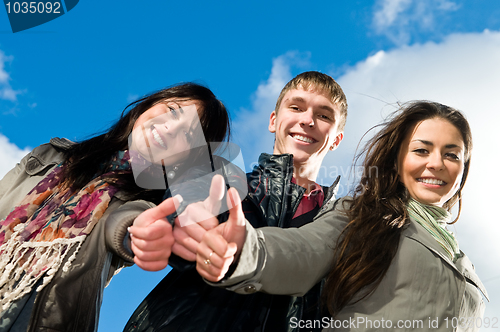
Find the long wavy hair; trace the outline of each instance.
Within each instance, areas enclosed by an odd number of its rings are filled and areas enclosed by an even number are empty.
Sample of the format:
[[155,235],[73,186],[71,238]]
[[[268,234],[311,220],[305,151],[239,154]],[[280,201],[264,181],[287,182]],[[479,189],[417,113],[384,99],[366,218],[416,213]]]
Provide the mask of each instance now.
[[[409,196],[407,189],[400,181],[398,173],[398,156],[402,142],[417,124],[428,119],[439,118],[449,121],[461,132],[465,148],[463,176],[458,191],[442,206],[449,210],[456,202],[461,200],[461,191],[466,181],[469,170],[472,145],[471,131],[468,122],[460,112],[450,107],[438,103],[426,101],[414,101],[403,105],[385,124],[380,131],[365,146],[361,153],[357,155],[356,162],[364,156],[362,177],[353,194],[352,199],[346,200],[346,212],[350,221],[344,230],[335,247],[335,257],[332,268],[327,277],[322,298],[333,318],[348,304],[356,303],[372,293],[379,284],[387,271],[397,251],[402,231],[409,221],[406,206]],[[460,203],[458,216],[461,210]]]
[[[155,105],[168,99],[179,101],[185,101],[189,100],[198,101],[200,106],[198,110],[201,125],[207,142],[221,142],[230,137],[230,121],[228,112],[222,102],[216,98],[210,89],[195,83],[185,83],[172,86],[147,95],[132,103],[127,106],[119,119],[107,132],[80,142],[72,146],[66,153],[67,166],[65,176],[67,184],[80,189],[102,172],[102,164],[106,163],[116,152],[128,149],[128,138],[138,117]],[[156,202],[160,201],[164,191],[142,189],[137,186],[131,173],[118,174],[111,180],[132,198],[142,198]]]

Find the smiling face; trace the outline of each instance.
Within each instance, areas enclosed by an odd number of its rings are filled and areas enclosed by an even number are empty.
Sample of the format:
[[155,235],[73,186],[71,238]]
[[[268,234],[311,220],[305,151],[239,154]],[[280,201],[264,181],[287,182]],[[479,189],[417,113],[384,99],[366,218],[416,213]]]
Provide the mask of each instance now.
[[158,164],[162,159],[165,166],[169,166],[184,161],[188,156],[192,148],[200,145],[200,141],[204,141],[203,131],[202,131],[198,114],[196,101],[183,101],[165,100],[153,106],[142,114],[137,120],[134,125],[130,150],[139,152],[145,158],[150,162]]
[[275,133],[275,137],[274,154],[281,154],[286,153],[293,154],[295,166],[302,165],[308,163],[317,163],[319,166],[327,152],[336,148],[343,138],[343,133],[338,132],[338,124],[340,117],[340,111],[338,106],[334,104],[327,96],[314,90],[292,89],[285,94],[277,113],[275,111],[271,112],[269,127],[270,132]]
[[412,198],[423,204],[441,206],[456,193],[460,185],[464,169],[464,142],[460,131],[448,121],[441,118],[434,118],[419,122],[407,136],[401,146],[398,159],[399,180],[404,184]]

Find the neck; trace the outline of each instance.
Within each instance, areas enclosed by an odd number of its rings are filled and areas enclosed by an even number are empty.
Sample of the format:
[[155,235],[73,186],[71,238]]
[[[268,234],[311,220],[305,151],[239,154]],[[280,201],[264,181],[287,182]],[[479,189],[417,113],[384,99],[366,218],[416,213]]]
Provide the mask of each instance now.
[[419,222],[424,218],[431,219],[442,227],[446,227],[446,224],[450,223],[451,217],[451,213],[445,209],[439,206],[423,204],[411,197],[407,204],[408,208],[409,215]]
[[312,165],[311,163],[294,163],[294,170],[293,175],[296,181],[297,185],[306,188],[306,194],[309,194],[314,187],[318,173],[320,168],[320,164],[316,164]]

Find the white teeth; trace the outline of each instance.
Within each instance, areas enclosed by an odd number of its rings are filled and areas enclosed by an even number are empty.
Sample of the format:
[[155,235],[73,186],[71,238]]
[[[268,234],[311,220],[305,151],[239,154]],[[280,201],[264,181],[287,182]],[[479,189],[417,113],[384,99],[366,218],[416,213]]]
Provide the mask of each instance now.
[[167,148],[162,139],[154,127],[153,127],[151,131],[154,139],[159,145],[166,149]]
[[291,136],[294,138],[301,141],[308,143],[313,143],[315,142],[311,139],[310,138],[295,134],[295,135]]
[[443,185],[446,183],[443,181],[438,179],[434,179],[426,178],[424,179],[418,179],[419,182],[422,182],[428,184],[439,185]]

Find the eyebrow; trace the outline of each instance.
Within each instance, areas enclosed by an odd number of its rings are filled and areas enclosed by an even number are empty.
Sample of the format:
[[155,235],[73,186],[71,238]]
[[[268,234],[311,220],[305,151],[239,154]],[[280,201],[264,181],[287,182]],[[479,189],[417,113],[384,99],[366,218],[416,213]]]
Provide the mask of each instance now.
[[[426,145],[430,146],[434,146],[434,144],[430,141],[425,140],[421,139],[416,139],[411,142],[420,142]],[[462,149],[459,145],[453,144],[449,144],[445,145],[445,148],[450,149],[457,148]]]
[[[293,103],[294,102],[300,102],[304,103],[305,101],[302,97],[298,96],[296,96],[289,99],[289,102]],[[327,105],[320,105],[319,108],[330,112],[333,114],[335,114],[335,112],[333,108]]]

